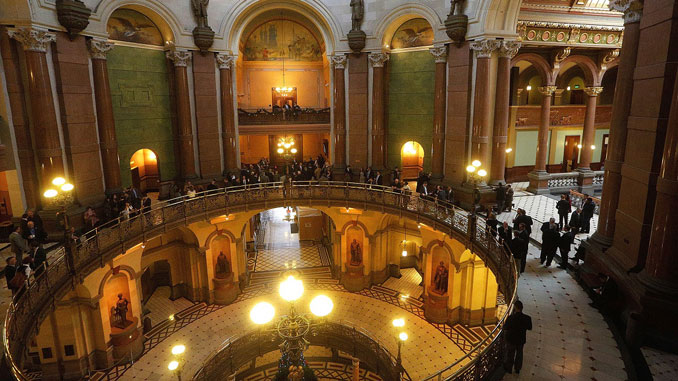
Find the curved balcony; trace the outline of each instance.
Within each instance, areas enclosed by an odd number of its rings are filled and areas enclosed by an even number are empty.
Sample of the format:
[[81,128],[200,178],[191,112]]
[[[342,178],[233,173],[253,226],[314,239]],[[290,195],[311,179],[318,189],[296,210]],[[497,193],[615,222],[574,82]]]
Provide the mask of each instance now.
[[[183,197],[162,202],[149,211],[128,220],[117,220],[87,234],[84,242],[67,246],[64,251],[42,274],[21,290],[9,308],[3,331],[5,358],[13,375],[19,380],[28,380],[21,367],[27,342],[36,334],[41,323],[57,302],[88,275],[128,249],[148,239],[177,227],[227,214],[257,209],[267,209],[291,205],[306,206],[349,207],[398,215],[423,223],[458,240],[479,256],[493,272],[508,302],[507,314],[511,309],[516,294],[517,276],[514,259],[488,232],[484,219],[452,205],[392,191],[390,187],[374,186],[358,183],[312,182],[268,183],[226,188],[202,193],[192,198]],[[424,380],[483,379],[501,363],[503,343],[502,327],[507,315],[505,314],[490,335],[475,346],[467,355]]]

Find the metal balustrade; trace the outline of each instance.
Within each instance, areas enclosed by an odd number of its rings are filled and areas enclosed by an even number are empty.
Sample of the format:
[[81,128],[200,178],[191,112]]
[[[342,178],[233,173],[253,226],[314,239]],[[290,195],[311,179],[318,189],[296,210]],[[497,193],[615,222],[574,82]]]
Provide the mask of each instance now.
[[[37,333],[41,323],[61,299],[88,275],[128,249],[174,228],[228,214],[287,206],[306,206],[343,207],[377,211],[401,216],[423,223],[458,240],[480,257],[494,273],[508,303],[510,312],[516,295],[517,277],[514,259],[486,230],[484,219],[448,203],[442,203],[413,194],[404,194],[387,187],[360,183],[304,181],[288,183],[267,183],[232,187],[199,193],[194,198],[182,197],[158,203],[150,210],[127,219],[118,219],[85,234],[85,239],[76,245],[67,245],[64,254],[55,259],[41,275],[25,285],[10,305],[3,329],[3,346],[10,371],[19,381],[28,380],[22,369],[27,343]],[[467,355],[424,380],[483,379],[500,364],[503,345],[502,327],[507,315],[505,314],[490,335],[473,348]]]

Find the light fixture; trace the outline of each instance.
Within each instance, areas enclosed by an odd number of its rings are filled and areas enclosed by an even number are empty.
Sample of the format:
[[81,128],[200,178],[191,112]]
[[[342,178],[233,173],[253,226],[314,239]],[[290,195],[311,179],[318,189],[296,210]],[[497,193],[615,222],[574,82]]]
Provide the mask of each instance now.
[[479,160],[475,160],[470,164],[477,168],[478,167],[482,166],[481,165],[481,162]]
[[328,315],[333,309],[333,304],[332,300],[328,297],[324,295],[318,295],[311,301],[310,306],[311,312],[315,315],[319,317],[324,317]]
[[571,86],[567,86],[567,91],[571,91]]
[[486,170],[482,169],[479,169],[481,170],[477,170],[479,171],[477,172],[480,177],[485,177],[487,174]]
[[279,293],[282,298],[288,302],[292,302],[298,299],[303,295],[304,291],[304,287],[302,281],[294,278],[294,276],[288,276],[288,278],[281,283],[279,289]]
[[66,180],[62,177],[57,177],[52,180],[52,184],[56,186],[60,186],[66,183]]
[[179,344],[181,345],[176,345],[171,349],[171,353],[176,356],[184,353],[186,348],[184,347],[186,346]]
[[407,225],[405,221],[405,231],[404,235],[405,237],[402,243],[403,245],[402,255],[403,257],[407,257],[408,254],[406,244],[407,246]]
[[421,229],[422,225],[419,223],[417,226],[418,229]]
[[583,146],[580,144],[578,144],[577,147],[578,149],[582,149]]
[[73,184],[68,183],[61,185],[61,190],[65,192],[69,192],[73,190],[74,188]]
[[43,195],[46,198],[52,198],[57,196],[58,194],[58,192],[54,189],[49,189],[45,191]]
[[260,302],[254,306],[250,312],[250,318],[255,324],[260,325],[266,324],[272,320],[275,314],[275,310],[273,306],[269,303],[265,302]]
[[295,148],[293,148],[289,151],[293,154],[296,154],[297,153],[297,149]]
[[405,325],[405,321],[404,318],[397,318],[392,321],[392,325],[397,328],[403,327]]
[[532,86],[530,85],[529,84],[526,88],[527,91],[531,91],[532,90]]
[[168,369],[171,371],[175,371],[177,369],[179,365],[178,361],[174,360],[175,361],[171,361],[168,365]]
[[596,148],[596,146],[595,145],[591,145],[590,149],[591,147],[591,150],[595,150]]
[[475,172],[476,169],[477,168],[471,165],[470,165],[466,167],[467,172],[471,173]]
[[281,154],[285,151],[281,148],[278,148],[277,151],[278,154]]
[[509,147],[510,148],[506,148],[506,153],[508,153],[512,152],[513,149]]
[[174,314],[170,314],[172,315],[169,315],[168,320],[173,321],[175,320],[175,318]]
[[405,341],[408,339],[408,334],[405,332],[400,332],[399,335],[399,339],[404,342]]

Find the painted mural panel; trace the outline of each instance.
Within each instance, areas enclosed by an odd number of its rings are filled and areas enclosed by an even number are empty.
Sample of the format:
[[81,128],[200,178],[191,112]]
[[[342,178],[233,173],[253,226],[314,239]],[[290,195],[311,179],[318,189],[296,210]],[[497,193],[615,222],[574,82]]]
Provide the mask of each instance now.
[[278,61],[282,60],[312,62],[318,61],[322,61],[322,50],[320,44],[310,31],[300,24],[289,20],[271,20],[255,28],[251,34],[247,38],[243,51],[244,61]]
[[163,46],[164,40],[158,28],[148,17],[141,13],[134,10],[121,8],[113,12],[108,22],[107,29],[110,39],[149,45]]
[[423,18],[417,18],[406,21],[396,31],[392,39],[391,44],[392,49],[408,48],[424,46],[428,46],[433,44],[434,36],[433,30],[428,22]]

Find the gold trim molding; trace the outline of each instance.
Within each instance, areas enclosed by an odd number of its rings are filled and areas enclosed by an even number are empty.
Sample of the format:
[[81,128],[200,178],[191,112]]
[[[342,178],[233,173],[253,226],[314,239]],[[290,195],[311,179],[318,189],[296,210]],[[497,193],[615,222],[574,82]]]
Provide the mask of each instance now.
[[571,46],[592,46],[604,48],[617,48],[622,45],[623,37],[623,27],[598,26],[560,23],[525,21],[519,21],[517,25],[518,40],[525,45],[548,45]]

